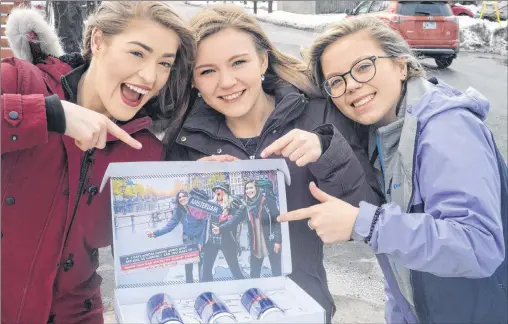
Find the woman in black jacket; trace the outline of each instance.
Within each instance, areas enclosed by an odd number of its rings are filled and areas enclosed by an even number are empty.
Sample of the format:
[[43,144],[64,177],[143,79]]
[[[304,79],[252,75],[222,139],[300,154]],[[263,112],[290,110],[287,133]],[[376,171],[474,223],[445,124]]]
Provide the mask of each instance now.
[[262,265],[265,258],[268,257],[270,261],[272,276],[281,276],[281,245],[282,241],[281,226],[277,219],[280,213],[276,200],[268,194],[261,190],[258,185],[256,180],[248,180],[245,184],[244,190],[245,194],[245,201],[247,205],[248,226],[251,252],[250,259],[250,278],[260,278]]
[[[204,157],[227,154],[240,159],[267,158],[271,153],[287,158],[292,184],[286,188],[288,211],[313,205],[317,203],[308,190],[308,183],[313,180],[325,191],[357,206],[362,200],[377,204],[381,196],[372,188],[377,188],[377,181],[363,149],[359,144],[351,121],[346,118],[330,103],[315,96],[320,96],[309,76],[307,66],[300,61],[277,50],[269,40],[254,18],[235,5],[221,5],[204,9],[190,20],[198,43],[198,51],[193,73],[193,82],[197,98],[167,158],[171,160],[198,160]],[[334,301],[328,289],[326,274],[323,263],[323,243],[307,221],[289,223],[292,269],[290,278],[318,302],[326,310],[327,322],[331,322],[335,309]]]

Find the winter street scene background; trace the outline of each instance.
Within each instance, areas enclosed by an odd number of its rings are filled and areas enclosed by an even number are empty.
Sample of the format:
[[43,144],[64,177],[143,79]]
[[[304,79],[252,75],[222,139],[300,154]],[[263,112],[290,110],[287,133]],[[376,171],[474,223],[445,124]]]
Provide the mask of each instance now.
[[[493,133],[505,159],[508,159],[508,129],[507,125],[508,109],[507,86],[508,86],[507,31],[507,18],[508,10],[507,1],[468,1],[464,3],[453,1],[458,13],[456,17],[460,33],[460,51],[448,68],[438,68],[434,59],[422,58],[423,63],[429,74],[463,91],[470,87],[477,89],[490,101],[490,110],[486,123]],[[330,23],[343,19],[347,16],[346,11],[350,12],[361,5],[362,1],[317,0],[319,1],[171,1],[172,7],[186,19],[190,18],[204,6],[214,3],[228,2],[244,7],[246,11],[256,16],[263,29],[278,48],[297,57],[301,57],[303,49],[309,48],[318,33]],[[333,323],[384,323],[384,295],[383,278],[375,257],[364,243],[348,243],[325,246],[325,266],[327,270],[328,283],[337,307]],[[61,37],[80,37],[87,11],[92,9],[100,1],[78,1],[79,5],[70,8],[67,1],[31,1],[32,6],[37,6],[43,15],[58,28],[62,24],[67,27],[58,29]],[[106,323],[116,323],[113,308],[115,280],[114,275],[114,263],[110,247],[100,250],[100,266],[98,271],[103,278],[102,289]],[[123,218],[117,225],[121,232],[132,234],[131,222],[130,218]],[[151,219],[145,224],[141,224],[136,235],[142,236],[156,224],[150,224]],[[181,224],[169,236],[176,239],[182,235]],[[2,56],[6,55],[6,43],[2,26]],[[66,51],[76,51],[71,43],[65,46]],[[495,2],[499,10],[499,22],[493,8]],[[219,255],[218,264],[224,265],[223,258]],[[57,17],[69,16],[67,22]],[[2,25],[5,24],[5,13],[2,13]],[[480,18],[484,4],[484,17]],[[2,1],[2,6],[8,2]]]

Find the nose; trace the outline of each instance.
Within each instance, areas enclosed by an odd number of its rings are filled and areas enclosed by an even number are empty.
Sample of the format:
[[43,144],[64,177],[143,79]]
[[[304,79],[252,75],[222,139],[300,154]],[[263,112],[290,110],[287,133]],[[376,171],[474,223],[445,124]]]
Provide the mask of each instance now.
[[222,71],[220,74],[219,86],[222,88],[230,88],[236,85],[237,82],[236,79],[233,74],[228,71]]
[[157,78],[157,74],[156,70],[157,68],[157,64],[151,63],[147,63],[140,69],[138,73],[141,78],[145,81],[147,85],[153,85],[155,82]]
[[346,81],[347,88],[347,92],[351,92],[354,91],[362,86],[362,83],[356,81],[351,75],[352,74],[349,74],[344,77]]

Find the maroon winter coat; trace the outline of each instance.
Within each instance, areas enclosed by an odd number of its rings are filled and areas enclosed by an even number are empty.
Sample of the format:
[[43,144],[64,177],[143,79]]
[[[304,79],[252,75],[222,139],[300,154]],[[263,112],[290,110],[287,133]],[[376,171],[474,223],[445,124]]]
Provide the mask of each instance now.
[[[1,191],[2,195],[1,252],[1,323],[79,323],[103,323],[102,313],[103,309],[100,293],[101,278],[96,272],[98,265],[98,249],[112,244],[112,226],[109,190],[98,193],[98,188],[108,164],[112,162],[160,160],[163,148],[159,140],[146,129],[152,122],[148,117],[135,119],[121,127],[143,144],[142,150],[136,150],[110,136],[105,149],[95,151],[93,158],[86,158],[89,169],[85,177],[83,161],[86,153],[76,147],[72,138],[47,131],[45,96],[56,94],[63,99],[75,102],[77,83],[85,68],[78,68],[70,73],[71,67],[57,59],[50,57],[38,65],[14,58],[3,59],[1,65],[1,101],[2,117],[1,132],[2,172]],[[83,186],[80,202],[70,232],[69,227],[77,197],[78,186],[81,181]],[[68,237],[65,248],[64,243],[67,233]]]

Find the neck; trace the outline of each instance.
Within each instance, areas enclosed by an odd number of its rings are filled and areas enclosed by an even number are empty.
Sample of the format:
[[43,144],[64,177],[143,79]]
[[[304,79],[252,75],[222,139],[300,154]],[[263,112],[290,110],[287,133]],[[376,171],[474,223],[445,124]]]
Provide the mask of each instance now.
[[395,113],[396,109],[396,105],[390,109],[390,110],[384,117],[375,124],[376,127],[379,128],[386,126],[396,121],[397,119],[397,117]]
[[226,123],[236,138],[250,138],[259,136],[269,116],[275,108],[275,99],[262,91],[254,105],[246,115],[236,118],[226,118]]
[[78,84],[77,99],[77,104],[88,109],[92,110],[110,117],[100,98],[95,86],[95,82],[93,65],[91,63],[89,67],[82,76]]

